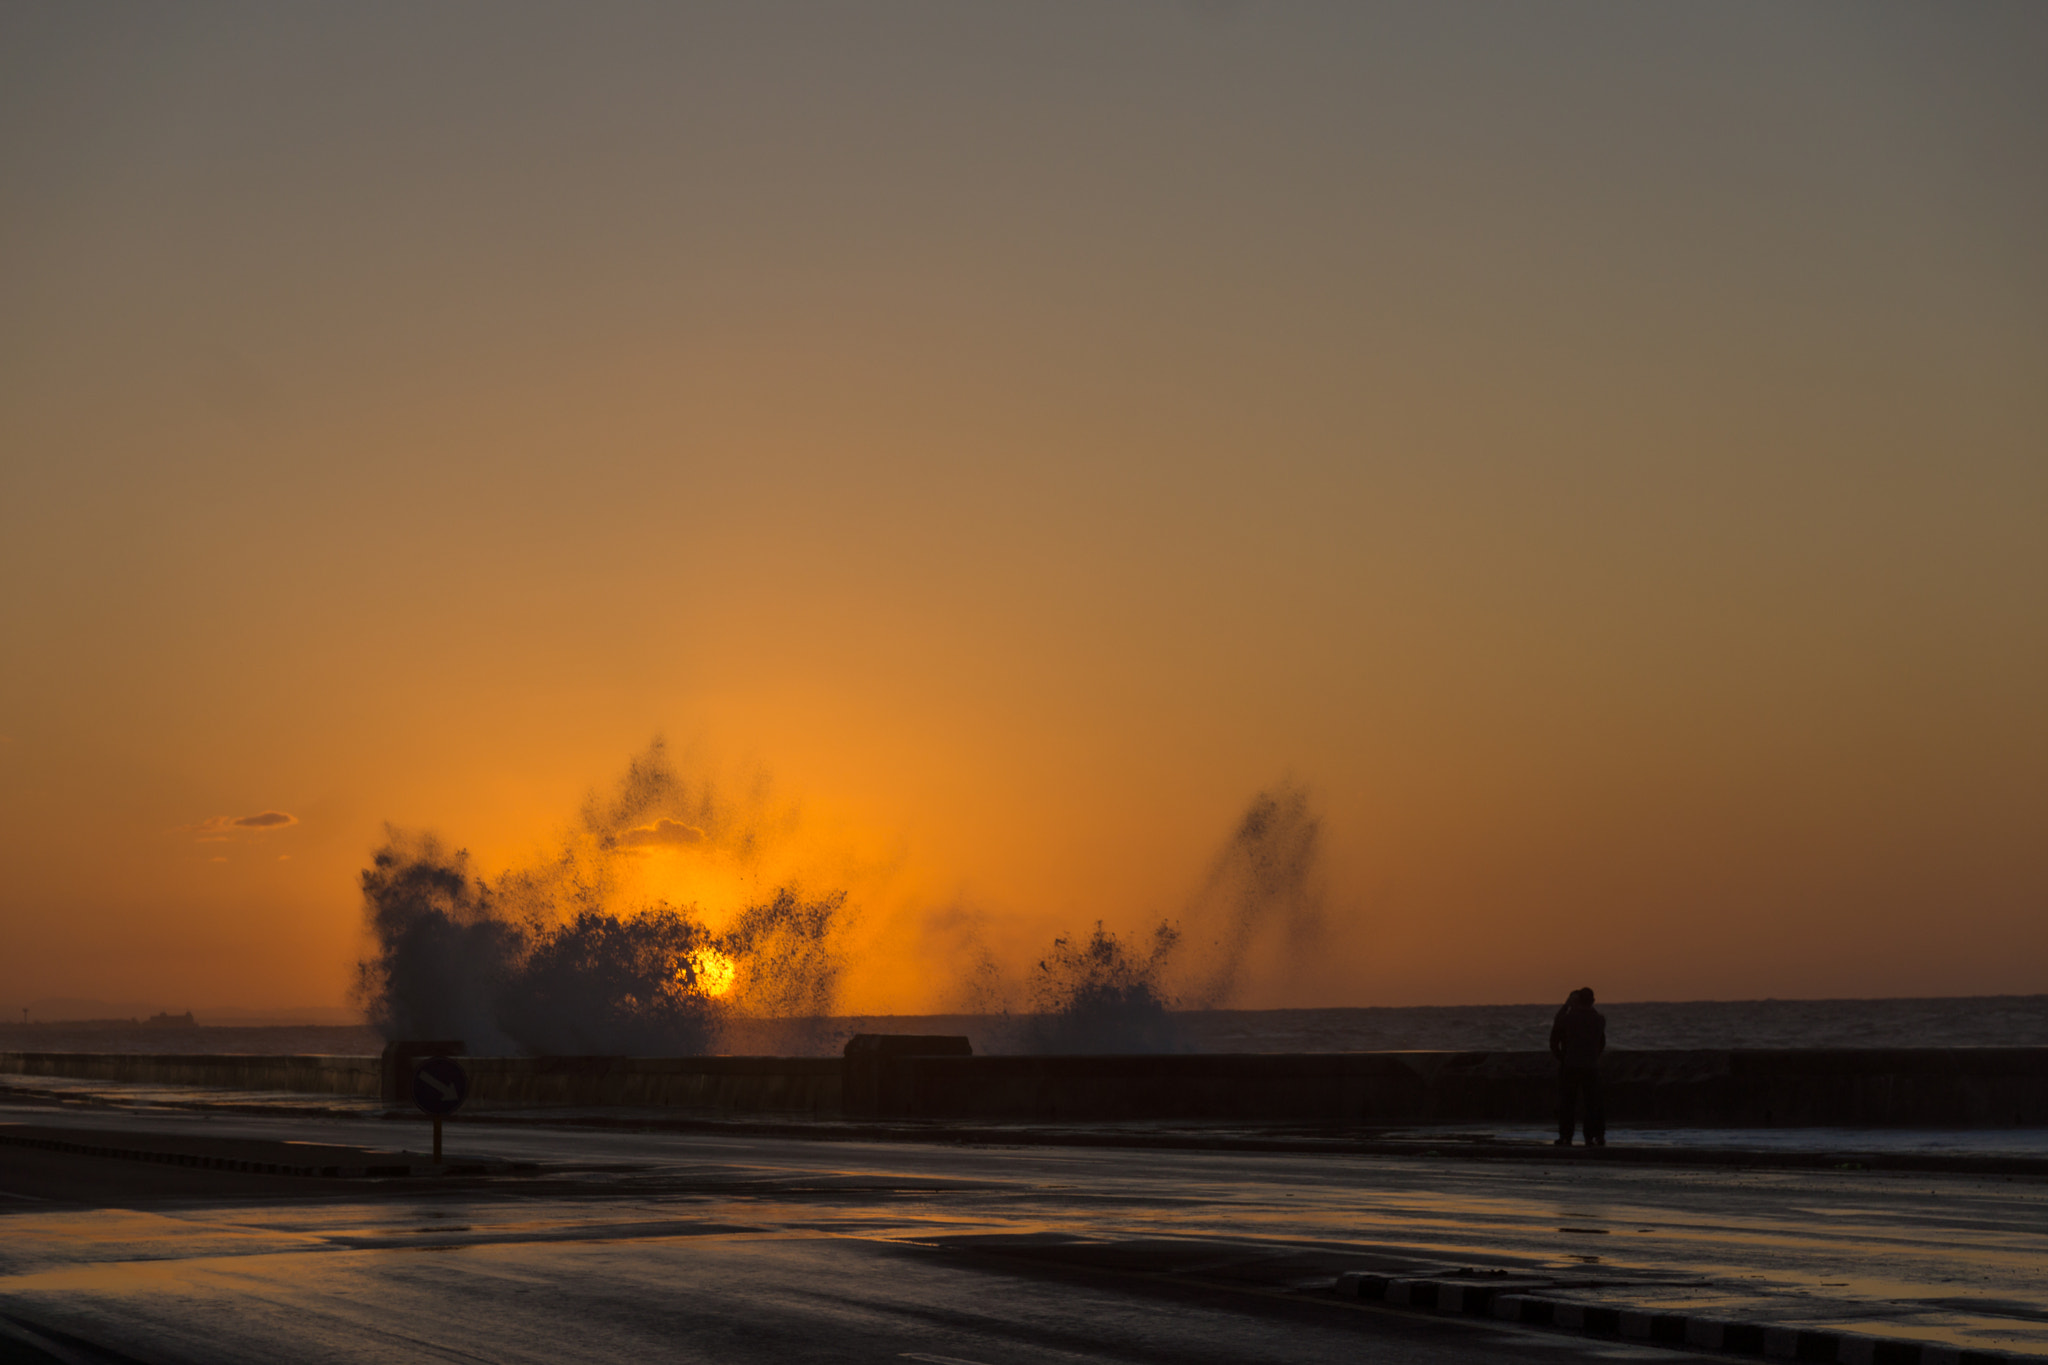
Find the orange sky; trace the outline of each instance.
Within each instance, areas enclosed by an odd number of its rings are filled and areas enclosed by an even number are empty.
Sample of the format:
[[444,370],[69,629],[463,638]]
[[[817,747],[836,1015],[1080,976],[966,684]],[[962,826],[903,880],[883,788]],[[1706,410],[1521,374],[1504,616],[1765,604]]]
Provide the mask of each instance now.
[[813,878],[843,875],[864,915],[849,1007],[911,1010],[953,1003],[962,916],[1015,968],[1060,931],[1178,914],[1252,793],[1290,775],[1314,792],[1326,829],[1329,937],[1304,960],[1266,965],[1244,1005],[1547,1000],[1588,981],[1607,999],[2048,992],[2048,15],[2035,8],[1073,5],[871,6],[5,8],[0,30],[0,1004],[68,994],[199,1007],[339,1004],[360,944],[356,877],[386,820],[436,829],[494,869],[531,856],[654,735],[728,782],[771,774]]

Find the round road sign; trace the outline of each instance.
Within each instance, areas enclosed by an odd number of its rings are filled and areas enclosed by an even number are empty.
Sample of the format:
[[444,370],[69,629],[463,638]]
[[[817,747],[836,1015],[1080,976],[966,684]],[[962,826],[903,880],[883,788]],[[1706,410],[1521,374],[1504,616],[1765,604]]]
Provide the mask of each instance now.
[[468,1092],[468,1078],[460,1064],[449,1057],[433,1057],[420,1060],[417,1066],[413,1083],[413,1096],[418,1109],[437,1117],[452,1114],[461,1106]]

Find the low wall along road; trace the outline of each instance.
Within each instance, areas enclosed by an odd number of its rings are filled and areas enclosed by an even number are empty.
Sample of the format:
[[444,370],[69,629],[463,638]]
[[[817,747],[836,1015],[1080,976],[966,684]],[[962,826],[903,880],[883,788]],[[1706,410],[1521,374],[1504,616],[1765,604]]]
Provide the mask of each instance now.
[[194,1086],[229,1090],[298,1092],[375,1098],[380,1091],[381,1062],[377,1056],[228,1054],[130,1054],[61,1052],[0,1052],[0,1073],[99,1080],[124,1083]]
[[[1235,1056],[902,1058],[902,1118],[1068,1121],[1135,1119],[1257,1121],[1359,1126],[1549,1121],[1556,1110],[1556,1067],[1548,1053],[1405,1052]],[[1601,1063],[1609,1122],[1742,1127],[1839,1126],[1972,1127],[2038,1126],[2048,1123],[2048,1049],[1612,1052]]]
[[[469,1110],[658,1106],[702,1115],[1013,1122],[1198,1121],[1361,1127],[1470,1123],[1543,1123],[1555,1113],[1555,1069],[1548,1054],[1533,1052],[1435,1052],[1115,1056],[972,1056],[903,1054],[872,1047],[844,1058],[716,1057],[462,1057],[472,1081]],[[1602,1064],[1610,1123],[1745,1127],[2048,1127],[2048,1049],[2012,1049],[1732,1050],[1609,1053]],[[400,1074],[421,1045],[393,1044],[385,1057],[0,1053],[0,1073],[131,1083],[345,1095],[398,1103]]]

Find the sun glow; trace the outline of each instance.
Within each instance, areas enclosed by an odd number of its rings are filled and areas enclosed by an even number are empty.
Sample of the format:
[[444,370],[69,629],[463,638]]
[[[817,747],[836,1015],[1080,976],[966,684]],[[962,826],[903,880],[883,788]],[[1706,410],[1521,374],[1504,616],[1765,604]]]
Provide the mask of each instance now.
[[[689,956],[688,988],[709,997],[716,998],[724,996],[732,989],[737,977],[737,964],[731,957],[715,949],[706,947],[692,952]],[[679,979],[686,979],[685,974],[679,974]]]

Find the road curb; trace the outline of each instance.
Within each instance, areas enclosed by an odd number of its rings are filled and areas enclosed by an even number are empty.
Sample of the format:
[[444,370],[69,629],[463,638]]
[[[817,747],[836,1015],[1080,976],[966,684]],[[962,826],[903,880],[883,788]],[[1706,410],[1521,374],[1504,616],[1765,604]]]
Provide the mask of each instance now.
[[1475,1317],[1602,1337],[1820,1365],[2042,1365],[2048,1357],[2025,1353],[1976,1350],[1869,1334],[1756,1322],[1711,1314],[1670,1313],[1623,1305],[1600,1305],[1459,1279],[1414,1278],[1348,1271],[1336,1281],[1336,1296],[1443,1315]]

